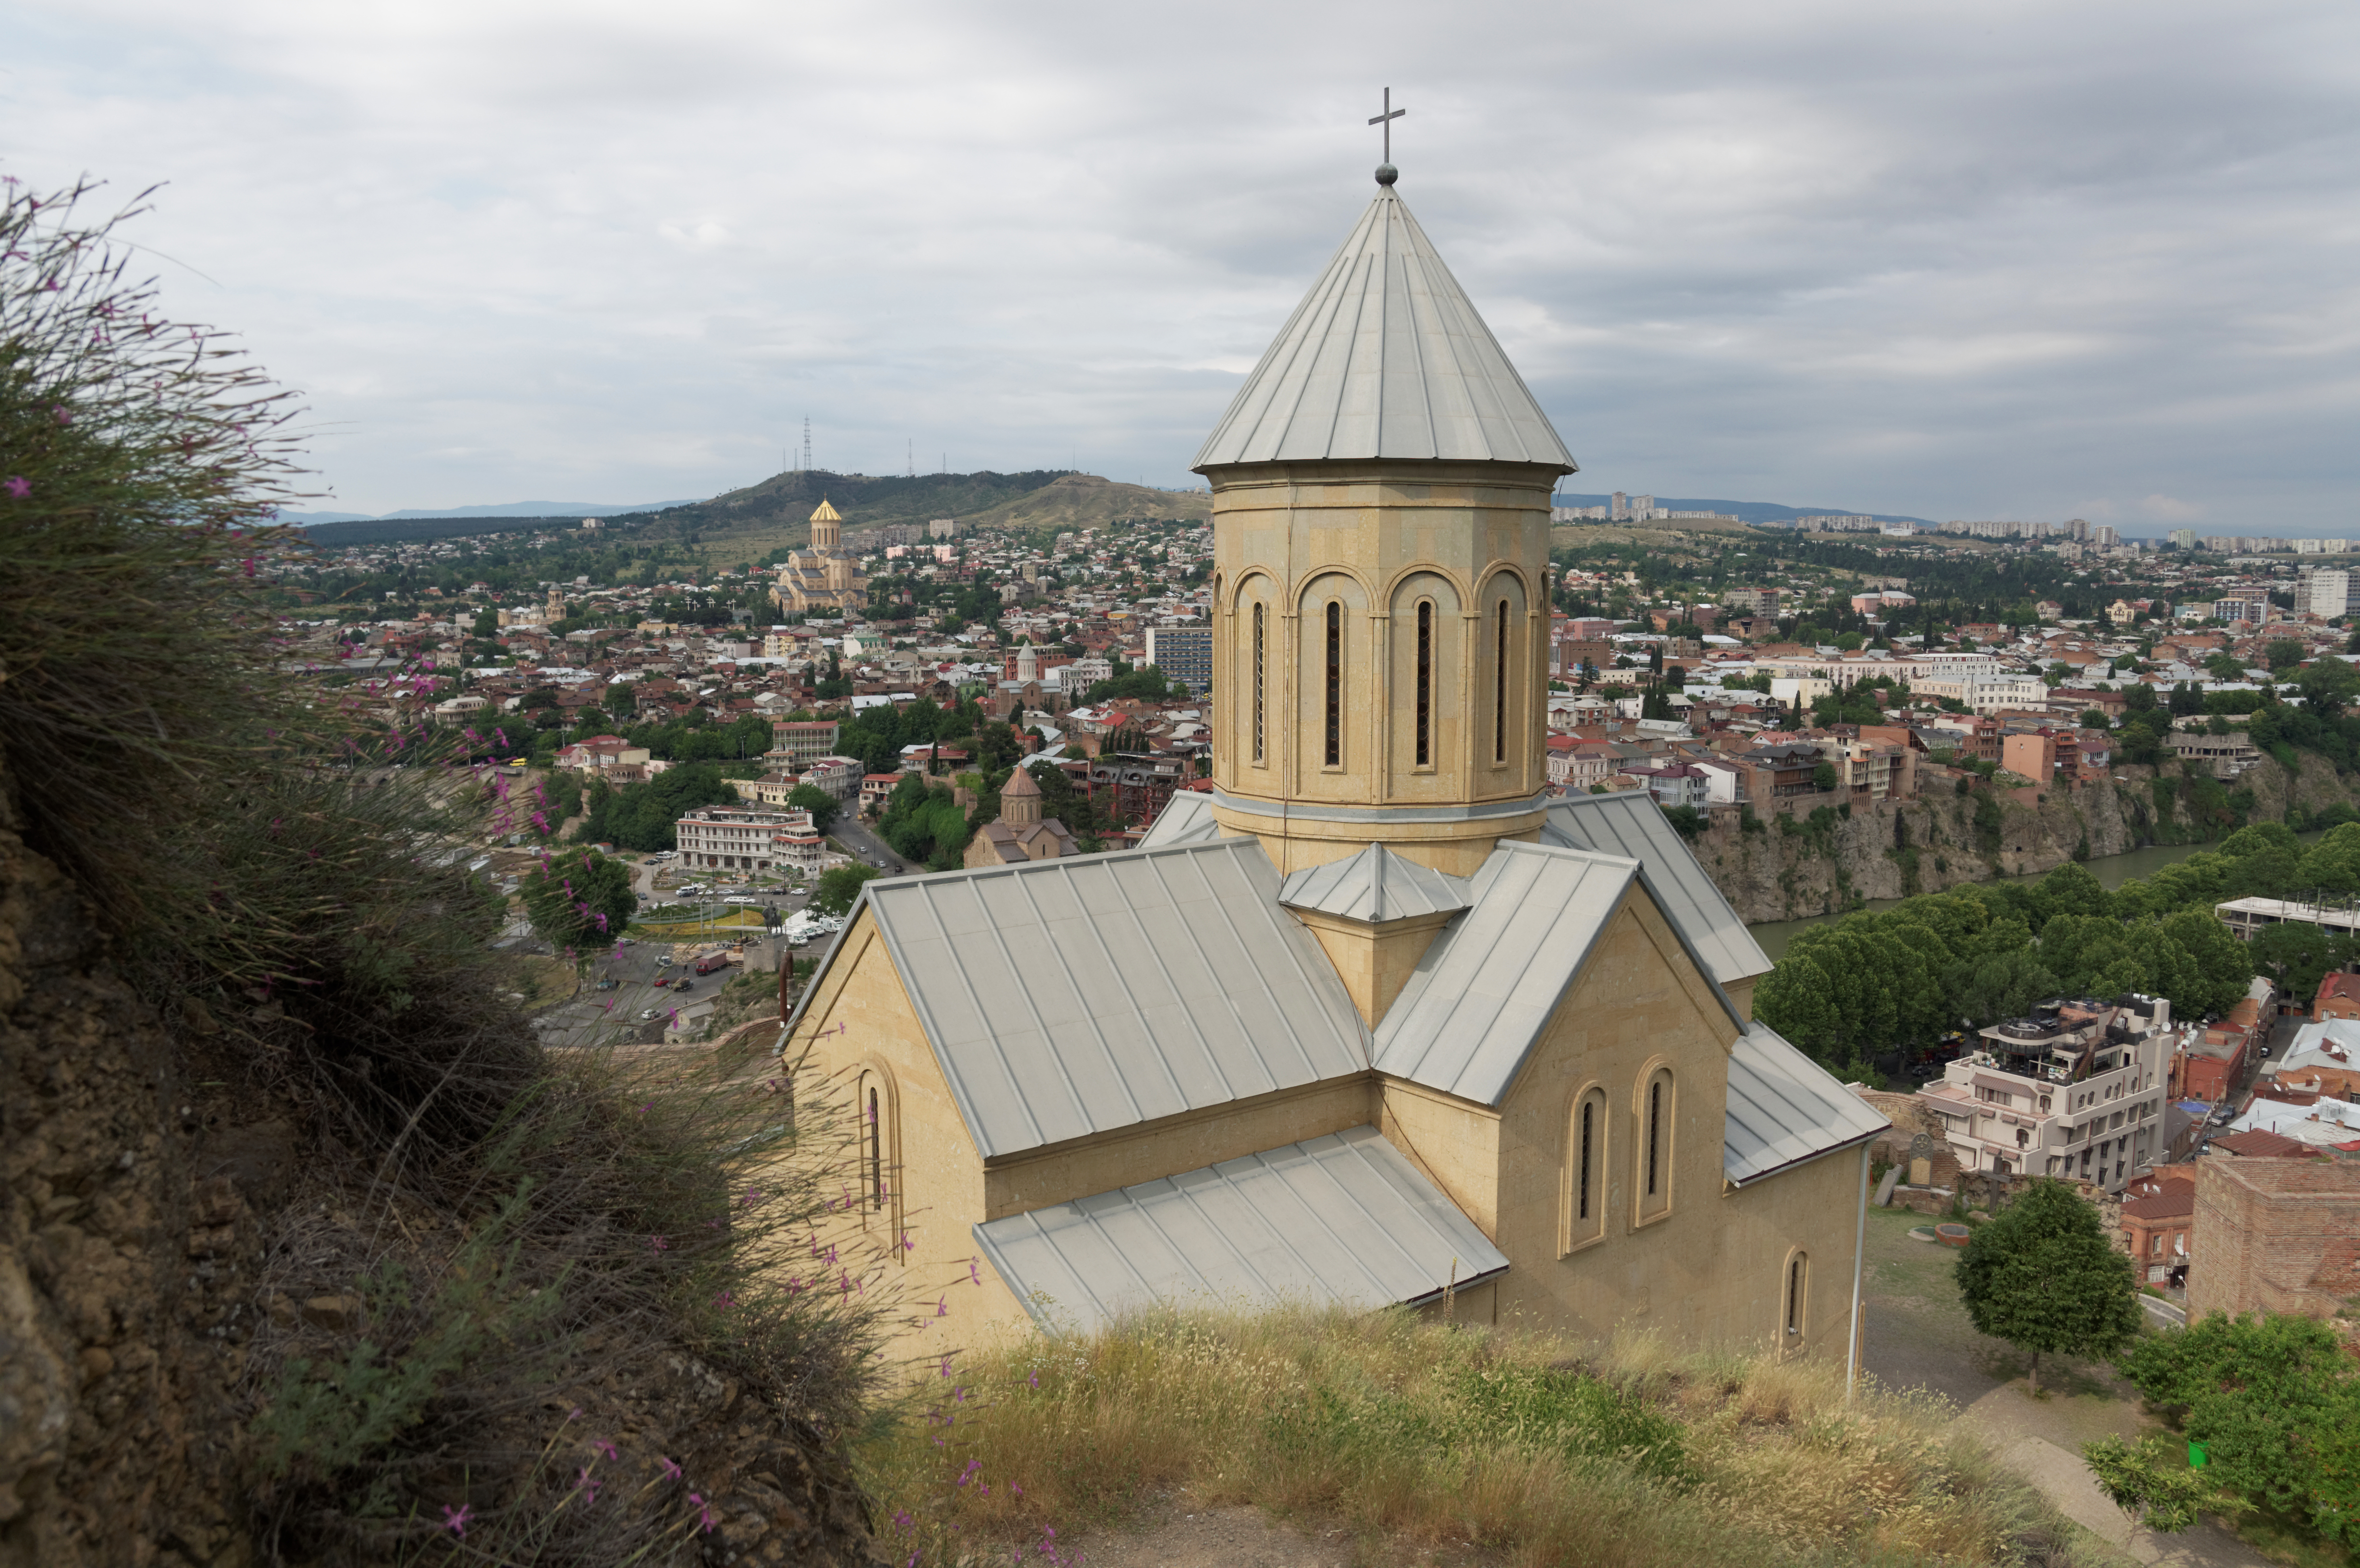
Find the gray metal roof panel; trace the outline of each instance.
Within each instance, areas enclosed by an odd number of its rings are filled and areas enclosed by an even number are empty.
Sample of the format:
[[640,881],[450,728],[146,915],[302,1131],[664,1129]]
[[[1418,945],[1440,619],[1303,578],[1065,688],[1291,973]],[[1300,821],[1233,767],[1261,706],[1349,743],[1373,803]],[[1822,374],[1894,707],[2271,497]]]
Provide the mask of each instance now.
[[1213,797],[1202,791],[1175,791],[1140,842],[1139,848],[1164,848],[1181,844],[1213,841],[1220,836],[1218,826],[1212,815]]
[[1572,471],[1578,466],[1497,342],[1395,191],[1382,190],[1248,378],[1195,459],[1194,467],[1251,462],[1372,458],[1540,463]]
[[1740,1185],[1801,1161],[1869,1140],[1891,1129],[1888,1120],[1768,1026],[1756,1021],[1734,1042],[1729,1064],[1724,1137],[1724,1175]]
[[1644,791],[1631,790],[1600,796],[1575,795],[1550,802],[1541,833],[1541,843],[1632,857],[1647,866],[1650,883],[1669,919],[1693,944],[1715,982],[1724,985],[1766,974],[1774,964],[1654,800]]
[[1166,1178],[978,1225],[972,1232],[1001,1278],[1044,1328],[1094,1332],[1129,1312],[1191,1303],[1265,1306],[1294,1301],[1365,1309],[1430,1298],[1456,1280],[1462,1287],[1505,1269],[1509,1261],[1464,1214],[1373,1127],[1363,1126]]
[[1068,858],[871,882],[861,898],[889,949],[976,1145],[986,1159],[1361,1071],[1368,1065],[1367,1034],[1338,976],[1312,935],[1277,906],[1277,875],[1255,839]]
[[1345,859],[1291,873],[1281,886],[1280,901],[1286,906],[1373,923],[1459,910],[1469,907],[1468,882],[1426,866],[1374,843]]
[[1491,1105],[1502,1100],[1640,867],[1637,861],[1604,854],[1502,840],[1471,880],[1471,905],[1437,936],[1376,1030],[1373,1064],[1386,1073]]

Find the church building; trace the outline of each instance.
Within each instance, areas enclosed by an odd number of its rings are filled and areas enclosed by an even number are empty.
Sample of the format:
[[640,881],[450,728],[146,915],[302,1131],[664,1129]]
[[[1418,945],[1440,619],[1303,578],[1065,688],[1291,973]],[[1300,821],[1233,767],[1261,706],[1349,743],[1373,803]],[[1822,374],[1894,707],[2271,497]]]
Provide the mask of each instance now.
[[864,1122],[857,1220],[889,1246],[910,1303],[902,1349],[972,1345],[995,1332],[1095,1327],[1154,1303],[1409,1305],[1480,1323],[1513,1321],[1602,1335],[1621,1326],[1658,1329],[1676,1343],[1854,1356],[1868,1146],[1887,1121],[1750,1013],[1767,958],[1657,807],[1642,793],[1553,799],[1544,787],[1549,495],[1572,457],[1399,196],[1388,164],[1375,197],[1207,439],[1195,463],[1213,493],[1214,789],[1176,794],[1137,849],[871,881],[781,1038],[802,1094],[849,1093]]
[[841,517],[825,497],[811,517],[811,549],[791,552],[787,561],[777,568],[777,579],[770,597],[784,613],[803,614],[817,610],[851,611],[868,607],[868,581],[857,559],[845,553],[841,544]]
[[1072,856],[1078,852],[1072,833],[1057,818],[1043,819],[1043,795],[1031,767],[1019,765],[1000,789],[999,817],[978,831],[965,852],[964,864],[968,869]]

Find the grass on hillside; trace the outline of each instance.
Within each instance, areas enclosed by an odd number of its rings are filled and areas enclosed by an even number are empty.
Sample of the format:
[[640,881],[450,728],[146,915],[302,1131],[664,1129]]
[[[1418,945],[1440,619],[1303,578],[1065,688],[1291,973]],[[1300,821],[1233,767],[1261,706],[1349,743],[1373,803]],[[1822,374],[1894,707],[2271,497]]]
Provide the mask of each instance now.
[[1058,1547],[1081,1526],[1119,1524],[1142,1506],[1185,1488],[1191,1507],[1244,1504],[1353,1529],[1365,1554],[1471,1546],[1505,1563],[2067,1563],[2092,1561],[2040,1497],[1951,1422],[1940,1400],[1866,1391],[1848,1403],[1841,1364],[1670,1353],[1651,1337],[1622,1337],[1604,1351],[1554,1334],[1461,1329],[1398,1311],[1369,1315],[1304,1310],[1250,1315],[1198,1311],[1152,1317],[1093,1337],[1046,1337],[949,1359],[928,1378],[913,1412],[869,1441],[858,1456],[890,1555],[912,1564],[989,1560],[993,1551]]

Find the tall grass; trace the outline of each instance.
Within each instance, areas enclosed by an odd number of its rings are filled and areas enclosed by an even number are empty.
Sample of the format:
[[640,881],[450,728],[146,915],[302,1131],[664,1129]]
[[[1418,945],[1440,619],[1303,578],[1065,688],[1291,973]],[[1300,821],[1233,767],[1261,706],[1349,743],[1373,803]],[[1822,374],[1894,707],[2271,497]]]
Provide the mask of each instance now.
[[896,1560],[948,1563],[1016,1549],[1064,1550],[1079,1526],[1118,1523],[1152,1498],[1185,1487],[1194,1507],[1240,1503],[1349,1525],[1369,1548],[1476,1545],[1513,1564],[2072,1562],[2066,1529],[2022,1481],[2000,1472],[1935,1402],[1873,1394],[1847,1402],[1840,1366],[1667,1354],[1657,1341],[1627,1338],[1601,1351],[1546,1334],[1459,1330],[1410,1314],[1288,1311],[1255,1315],[1197,1312],[1147,1317],[1093,1337],[1048,1338],[959,1358],[922,1394],[916,1412],[859,1450]]
[[[301,541],[267,523],[295,481],[287,401],[211,329],[169,321],[115,232],[130,212],[86,220],[89,187],[36,195],[12,184],[0,198],[0,779],[37,849],[62,866],[91,902],[108,962],[142,991],[173,1037],[176,1062],[157,1094],[221,1109],[226,1124],[291,1123],[301,1168],[294,1203],[252,1216],[254,1287],[220,1328],[241,1372],[222,1403],[256,1553],[263,1562],[622,1564],[741,1555],[768,1562],[860,1555],[867,1532],[842,1453],[880,1395],[877,1292],[850,1284],[885,1272],[881,1258],[846,1256],[842,1292],[781,1289],[765,1262],[826,1222],[850,1176],[853,1116],[814,1093],[798,1108],[744,1055],[545,1054],[510,1006],[491,950],[501,905],[462,869],[469,846],[530,810],[495,798],[415,715],[440,680],[421,664],[375,691],[286,668],[257,565]],[[38,1137],[38,1106],[0,1105],[0,1139]],[[410,766],[375,777],[355,763],[397,757]]]

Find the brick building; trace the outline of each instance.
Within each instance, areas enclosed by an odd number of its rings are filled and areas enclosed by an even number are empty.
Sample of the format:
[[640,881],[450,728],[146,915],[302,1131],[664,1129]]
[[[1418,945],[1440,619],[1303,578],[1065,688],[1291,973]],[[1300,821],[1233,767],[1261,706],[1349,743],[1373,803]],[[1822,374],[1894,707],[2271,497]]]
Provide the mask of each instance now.
[[2315,1019],[2360,1019],[2360,975],[2334,971],[2323,976],[2319,986],[2312,1011]]
[[2360,1161],[2320,1160],[2306,1148],[2303,1158],[2205,1158],[2198,1161],[2191,1247],[2202,1264],[2191,1269],[2187,1305],[2191,1319],[2217,1311],[2234,1313],[2258,1311],[2331,1318],[2347,1298],[2360,1294]]

